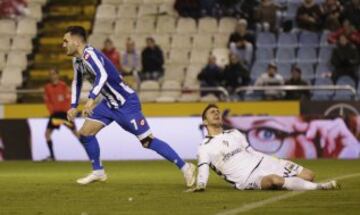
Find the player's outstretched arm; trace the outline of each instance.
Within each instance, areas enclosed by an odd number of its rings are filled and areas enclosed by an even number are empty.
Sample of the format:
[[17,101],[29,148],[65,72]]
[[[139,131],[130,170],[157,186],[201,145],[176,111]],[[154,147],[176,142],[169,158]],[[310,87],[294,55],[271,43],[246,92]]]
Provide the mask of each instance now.
[[198,154],[198,169],[197,182],[195,187],[193,188],[188,189],[186,192],[201,192],[205,191],[209,176],[209,166],[210,160],[208,155],[205,149],[204,149],[200,146]]

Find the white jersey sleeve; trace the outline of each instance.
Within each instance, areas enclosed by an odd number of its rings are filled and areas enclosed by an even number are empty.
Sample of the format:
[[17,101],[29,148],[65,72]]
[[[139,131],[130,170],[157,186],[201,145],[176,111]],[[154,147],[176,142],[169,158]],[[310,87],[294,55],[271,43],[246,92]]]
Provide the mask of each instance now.
[[205,146],[206,145],[201,145],[198,150],[198,172],[197,181],[197,185],[201,184],[205,186],[206,186],[209,176],[209,172],[210,158]]
[[244,149],[251,148],[249,142],[248,143],[247,139],[244,134],[239,131],[236,129],[234,129],[233,132],[234,136],[240,145],[242,149],[243,148]]

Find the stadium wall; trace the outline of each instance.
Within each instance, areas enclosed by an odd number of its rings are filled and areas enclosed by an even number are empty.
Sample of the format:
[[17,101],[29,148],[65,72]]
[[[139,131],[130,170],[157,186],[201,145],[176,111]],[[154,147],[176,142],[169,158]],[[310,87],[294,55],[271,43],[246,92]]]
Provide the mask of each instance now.
[[[300,103],[297,101],[262,101],[260,102],[232,102],[224,103],[226,102],[216,103],[223,109],[230,109],[233,114],[240,115],[299,115],[300,111]],[[145,103],[142,107],[145,115],[154,117],[159,116],[199,116],[207,103]],[[0,118],[11,119],[16,119],[37,118],[46,117],[49,115],[44,104],[13,104],[11,105],[4,105],[0,110]]]

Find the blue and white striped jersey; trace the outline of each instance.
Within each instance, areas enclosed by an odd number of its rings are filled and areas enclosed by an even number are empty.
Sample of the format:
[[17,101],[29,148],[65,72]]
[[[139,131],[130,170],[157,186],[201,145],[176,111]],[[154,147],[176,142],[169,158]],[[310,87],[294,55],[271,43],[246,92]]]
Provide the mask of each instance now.
[[74,109],[78,106],[79,98],[81,90],[83,79],[86,78],[93,86],[89,94],[88,98],[95,99],[100,93],[105,98],[109,106],[113,108],[118,108],[122,106],[131,95],[135,93],[133,89],[132,89],[124,83],[121,75],[116,68],[108,58],[100,51],[88,45],[84,48],[84,52],[81,58],[73,57],[74,79],[72,85],[72,90],[71,105]]

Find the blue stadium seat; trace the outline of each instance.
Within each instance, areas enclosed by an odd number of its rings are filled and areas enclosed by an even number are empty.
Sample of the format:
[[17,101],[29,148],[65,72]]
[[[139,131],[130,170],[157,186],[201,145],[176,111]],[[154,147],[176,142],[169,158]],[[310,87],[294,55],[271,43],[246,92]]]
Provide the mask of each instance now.
[[[312,90],[312,100],[330,100],[332,97],[334,93],[334,91],[332,90]],[[329,78],[316,78],[315,81],[314,86],[325,85],[333,85],[333,83],[331,79]]]
[[270,48],[275,48],[276,44],[276,39],[275,34],[274,34],[270,32],[261,32],[257,34],[256,42],[257,48],[261,48],[265,47]]
[[[335,94],[333,98],[335,100],[349,100],[353,99],[353,95],[350,91],[346,90],[338,90],[334,92],[336,93]],[[351,77],[347,76],[342,76],[340,77],[339,77],[336,83],[336,85],[349,85],[355,88],[355,82]]]
[[306,31],[302,31],[299,36],[299,46],[302,47],[318,47],[320,45],[319,36],[317,33],[313,32]]
[[283,32],[279,34],[278,39],[277,46],[280,47],[285,47],[296,48],[298,45],[298,41],[297,34],[295,33],[285,33]]
[[294,20],[295,16],[296,16],[297,10],[301,3],[302,2],[288,1],[287,4],[287,8],[285,17],[287,17],[284,19]]
[[297,57],[297,61],[300,63],[317,63],[317,54],[315,48],[307,47],[301,47],[298,51]]
[[329,46],[325,46],[327,47],[321,47],[319,52],[318,61],[320,63],[329,63],[331,58],[333,47]]
[[277,63],[277,69],[279,74],[283,76],[284,79],[289,79],[291,74],[292,63]]
[[319,63],[316,68],[316,70],[315,74],[316,78],[320,78],[324,76],[325,73],[331,73],[333,70],[331,66],[329,65],[331,64],[323,63]]
[[271,48],[258,48],[256,51],[256,61],[261,62],[268,63],[274,60],[274,50]]
[[301,69],[302,73],[302,78],[307,81],[307,82],[312,83],[312,82],[315,77],[314,64],[309,63],[305,63],[305,62],[303,63],[298,63],[297,66],[298,67]]
[[295,49],[293,48],[279,48],[276,53],[276,61],[280,63],[295,63],[296,60],[295,55]]
[[266,72],[266,71],[268,64],[269,63],[260,62],[256,61],[253,65],[251,69],[251,71],[250,76],[253,81],[255,81],[262,73]]

